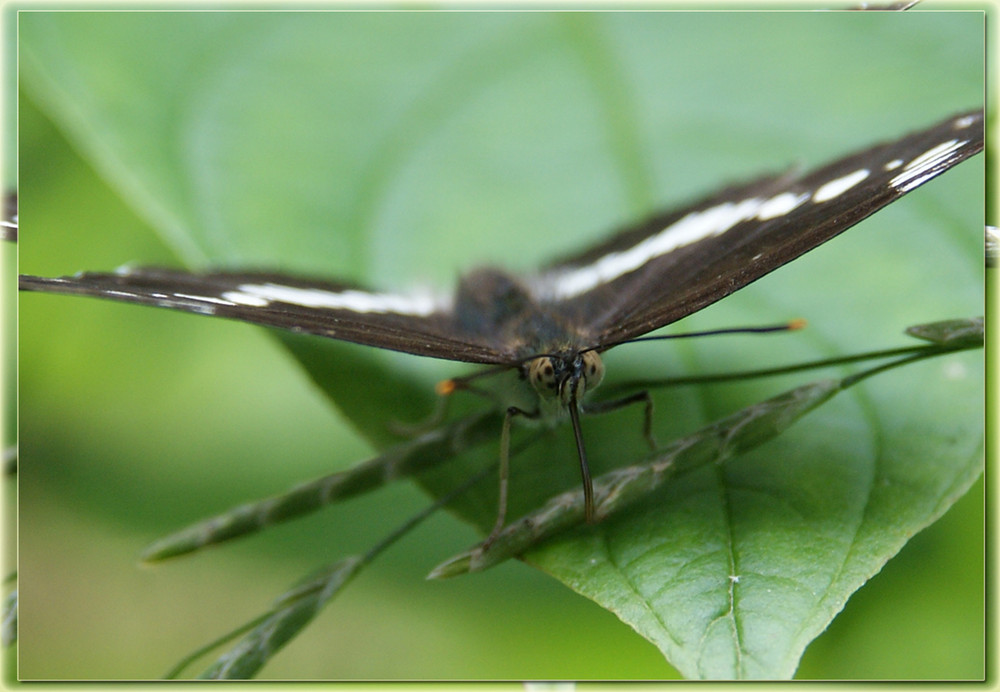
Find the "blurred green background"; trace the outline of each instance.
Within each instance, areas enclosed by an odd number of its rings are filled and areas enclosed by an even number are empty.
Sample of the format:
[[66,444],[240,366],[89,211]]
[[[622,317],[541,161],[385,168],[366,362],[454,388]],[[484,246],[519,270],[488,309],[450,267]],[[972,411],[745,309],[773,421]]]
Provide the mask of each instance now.
[[[63,70],[86,69],[99,92],[82,96],[146,118],[143,133],[95,132],[80,114],[59,109],[44,70],[24,68],[19,101],[20,270],[49,275],[135,263],[200,263],[199,251],[181,241],[177,228],[191,228],[213,252],[249,264],[275,264],[400,286],[419,280],[448,286],[458,270],[486,260],[521,269],[576,247],[622,220],[734,180],[801,161],[812,164],[982,103],[982,14],[917,12],[904,15],[769,13],[754,14],[604,15],[579,22],[550,14],[149,15],[84,13],[59,17],[22,14],[21,46]],[[25,295],[20,301],[19,672],[23,678],[155,678],[191,649],[251,617],[313,566],[364,549],[426,503],[422,494],[406,483],[220,549],[153,568],[136,566],[137,553],[150,541],[196,519],[361,460],[371,453],[268,334],[248,326],[96,301]],[[472,530],[444,515],[429,522],[366,572],[264,670],[264,678],[476,678],[663,678],[675,675],[656,650],[608,613],[521,563],[440,584],[422,580],[429,567],[477,539]],[[973,678],[983,674],[983,494],[981,482],[939,522],[914,538],[807,651],[799,677]],[[205,111],[270,121],[273,136],[240,150],[220,150],[221,133],[195,126]],[[150,170],[94,146],[101,138],[134,137],[170,152],[177,170]],[[887,318],[883,331],[845,351],[891,343],[911,313],[923,317],[924,296]],[[147,100],[136,75],[158,74],[158,64],[179,97],[167,107]],[[796,306],[831,330],[856,307],[832,295],[828,304]],[[588,82],[588,61],[613,62],[624,83]],[[927,192],[948,199],[974,178],[955,170]],[[629,104],[655,115],[648,130],[628,134],[613,124],[630,121]],[[907,210],[880,213],[880,225],[906,239]],[[341,118],[369,118],[372,134],[337,128]],[[141,65],[110,59],[125,36]],[[297,110],[296,95],[316,93],[326,109]],[[599,133],[585,149],[564,132]],[[866,269],[850,252],[843,279]],[[159,199],[151,199],[152,181],[171,181]],[[317,248],[311,231],[325,224],[331,229]],[[428,79],[444,60],[451,80]],[[329,23],[354,23],[327,41]],[[81,49],[93,57],[83,66],[68,59]],[[429,363],[427,381],[450,371]],[[365,101],[376,83],[382,102]],[[225,224],[245,218],[238,233]]]

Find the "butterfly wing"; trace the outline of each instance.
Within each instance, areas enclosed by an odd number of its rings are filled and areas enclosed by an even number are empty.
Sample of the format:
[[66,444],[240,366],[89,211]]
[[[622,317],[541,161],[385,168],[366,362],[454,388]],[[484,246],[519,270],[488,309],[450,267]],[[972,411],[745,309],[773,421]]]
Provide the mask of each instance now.
[[[692,206],[654,218],[579,255],[554,264],[529,281],[530,291],[546,312],[578,330],[577,346],[603,349],[684,317],[731,293],[820,244],[983,148],[983,120],[981,111],[958,115],[927,129],[839,160],[805,175],[781,174],[723,190]],[[460,287],[458,316],[453,301],[426,295],[405,296],[373,292],[351,284],[261,272],[192,273],[162,269],[141,268],[54,278],[20,276],[19,289],[93,296],[218,316],[425,356],[485,364],[514,364],[519,354],[468,316],[467,291]],[[484,304],[495,298],[505,305],[524,302],[526,310],[535,311],[531,300],[512,301],[511,295],[528,297],[507,280],[472,305]]]
[[19,290],[91,296],[227,318],[414,354],[468,362],[492,364],[508,362],[509,357],[471,335],[456,333],[448,300],[420,294],[406,296],[373,292],[351,284],[261,272],[229,272],[197,273],[155,268],[126,268],[113,273],[83,273],[68,277],[52,278],[20,276]]
[[983,149],[983,111],[959,114],[926,129],[858,152],[802,175],[787,174],[763,178],[745,185],[730,187],[691,206],[652,219],[638,227],[626,230],[584,253],[553,264],[533,279],[535,290],[542,300],[559,303],[562,311],[578,323],[587,325],[590,345],[603,349],[676,321],[728,295],[821,244],[895,200]]

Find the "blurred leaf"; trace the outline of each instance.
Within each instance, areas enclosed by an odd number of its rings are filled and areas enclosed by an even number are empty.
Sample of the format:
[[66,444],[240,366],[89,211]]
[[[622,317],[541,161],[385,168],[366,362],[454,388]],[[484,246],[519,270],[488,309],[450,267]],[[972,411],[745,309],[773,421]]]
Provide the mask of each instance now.
[[[190,265],[271,266],[356,279],[395,289],[417,280],[446,284],[458,268],[498,258],[521,268],[582,245],[613,224],[725,182],[802,160],[810,165],[978,104],[982,85],[981,17],[952,15],[814,14],[226,14],[29,14],[21,17],[23,85],[97,167]],[[957,356],[865,384],[778,439],[719,472],[695,474],[668,489],[662,501],[536,552],[531,560],[643,631],[651,614],[630,604],[634,584],[588,570],[596,550],[607,564],[633,563],[652,579],[643,598],[680,620],[701,619],[700,653],[673,660],[687,675],[791,676],[801,651],[851,593],[969,486],[982,465],[982,374],[974,358]],[[702,372],[706,363],[771,362],[843,353],[886,342],[898,324],[981,311],[981,161],[964,165],[823,249],[686,321],[692,327],[785,319],[804,310],[823,317],[805,338],[733,346],[715,341],[701,346],[611,353],[607,364],[621,374]],[[329,342],[285,340],[313,377],[369,438],[385,443],[393,423],[419,419],[427,410],[429,382],[454,369]],[[690,389],[658,397],[657,437],[669,440],[771,394],[779,384]],[[512,472],[512,516],[577,483],[571,440],[561,431],[514,461]],[[643,445],[625,412],[587,423],[585,435],[597,473],[639,458]],[[730,614],[770,604],[777,588],[802,624],[800,633],[775,643],[769,631],[739,629]],[[440,496],[484,463],[488,453],[425,475],[423,482]],[[495,490],[477,489],[456,510],[482,528],[493,522]],[[808,573],[793,572],[775,556],[800,557],[803,551],[820,557]],[[708,575],[732,575],[704,592],[688,566],[703,564]],[[26,252],[21,269],[44,273]],[[879,218],[906,232],[902,243]]]

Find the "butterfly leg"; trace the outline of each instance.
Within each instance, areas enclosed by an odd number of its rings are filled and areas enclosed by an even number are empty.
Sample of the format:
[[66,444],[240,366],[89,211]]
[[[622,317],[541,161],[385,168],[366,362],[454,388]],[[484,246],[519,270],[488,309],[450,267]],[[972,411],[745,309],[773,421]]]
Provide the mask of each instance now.
[[447,417],[452,395],[459,391],[468,392],[495,402],[497,398],[493,392],[485,390],[470,384],[472,377],[447,379],[437,383],[435,390],[438,396],[435,408],[426,419],[412,423],[408,423],[400,421],[392,421],[389,425],[391,432],[407,437],[414,437],[438,427]]
[[517,407],[512,406],[507,408],[504,418],[501,434],[500,445],[498,513],[492,529],[483,543],[484,547],[490,545],[500,533],[505,525],[507,508],[511,425],[514,416],[523,416],[527,418],[536,418],[538,414],[526,411]]
[[407,422],[396,420],[390,421],[388,425],[390,432],[409,438],[431,431],[445,421],[451,400],[450,396],[444,395],[437,397],[434,410],[425,419],[412,422]]
[[589,415],[608,413],[633,404],[644,403],[644,413],[643,434],[652,451],[658,447],[652,431],[653,409],[653,400],[647,389],[621,398],[584,405],[583,412]]

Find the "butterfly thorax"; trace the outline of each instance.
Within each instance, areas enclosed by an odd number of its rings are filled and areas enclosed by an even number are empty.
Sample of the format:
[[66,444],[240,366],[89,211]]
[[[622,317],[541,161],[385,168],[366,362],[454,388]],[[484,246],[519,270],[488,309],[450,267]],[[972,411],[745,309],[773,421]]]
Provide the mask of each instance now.
[[460,281],[455,298],[453,312],[454,327],[468,339],[485,342],[508,353],[512,365],[529,359],[535,354],[559,354],[569,357],[588,348],[585,330],[579,325],[572,324],[565,313],[559,311],[557,304],[539,302],[520,280],[498,269],[480,269],[467,275]]
[[542,408],[562,408],[581,401],[586,391],[594,389],[603,377],[603,365],[597,352],[589,349],[584,330],[574,324],[552,303],[538,301],[527,287],[515,277],[496,269],[480,269],[468,275],[460,282],[455,301],[454,318],[457,328],[471,339],[482,339],[494,344],[501,344],[510,355],[511,365],[519,368],[522,378],[528,381],[541,400]]

